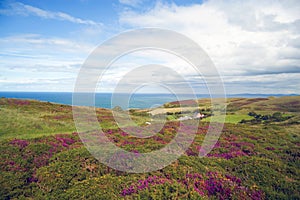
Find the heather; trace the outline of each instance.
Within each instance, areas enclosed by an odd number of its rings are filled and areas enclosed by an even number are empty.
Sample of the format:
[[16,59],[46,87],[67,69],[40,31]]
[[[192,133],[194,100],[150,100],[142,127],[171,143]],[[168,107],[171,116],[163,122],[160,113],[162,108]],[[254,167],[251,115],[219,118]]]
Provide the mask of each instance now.
[[[299,112],[295,101],[300,98],[290,98],[285,97],[277,99],[231,99],[228,105],[228,115],[234,116],[240,121],[246,116],[256,118],[248,113],[255,112],[255,116],[272,116],[279,117],[283,120],[271,120],[267,123],[238,123],[237,120],[225,123],[221,136],[211,152],[204,159],[198,156],[205,135],[209,127],[209,123],[205,120],[201,121],[189,120],[182,122],[182,129],[186,133],[191,135],[195,129],[195,138],[191,145],[179,159],[163,169],[151,172],[138,174],[117,171],[99,162],[87,151],[72,124],[72,113],[70,107],[54,104],[12,99],[1,99],[0,104],[1,120],[7,124],[1,123],[0,148],[0,199],[299,199],[300,175],[300,138]],[[180,124],[175,118],[168,120],[161,130],[153,136],[146,138],[137,138],[130,135],[131,132],[137,132],[143,130],[130,125],[124,128],[117,127],[110,110],[102,109],[96,109],[97,116],[107,137],[118,146],[129,151],[133,152],[137,155],[162,148],[173,139]],[[149,118],[144,111],[132,110],[134,120],[143,127]],[[145,129],[150,132],[157,129],[158,124],[154,121]],[[205,111],[209,105],[199,101]],[[34,124],[39,125],[43,128],[37,128]]]

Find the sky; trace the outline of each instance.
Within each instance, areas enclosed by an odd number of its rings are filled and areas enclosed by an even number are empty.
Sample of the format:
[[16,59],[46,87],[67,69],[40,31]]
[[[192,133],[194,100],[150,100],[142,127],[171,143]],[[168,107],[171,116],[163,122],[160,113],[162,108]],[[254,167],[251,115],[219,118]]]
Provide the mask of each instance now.
[[[20,1],[4,0],[0,3],[0,91],[49,91],[72,92],[80,69],[88,57],[100,44],[125,31],[141,28],[150,27],[172,30],[184,35],[194,41],[205,51],[216,67],[224,84],[226,93],[231,94],[245,93],[262,94],[300,94],[300,0],[277,1],[233,0],[224,1],[218,0],[207,0],[203,1],[189,0],[161,0],[157,1],[143,0],[102,0],[45,0],[41,1],[25,0]],[[126,82],[123,77],[136,67],[149,64],[158,64],[168,66],[181,75],[199,93],[207,93],[207,88],[203,89],[206,77],[199,77],[185,61],[171,54],[156,50],[135,51],[115,61],[104,74],[97,87],[98,92],[113,92],[119,82],[126,88]],[[158,68],[154,66],[155,72],[150,70],[155,80],[165,81],[179,85],[182,77],[174,76],[163,68],[160,73]],[[140,91],[149,92],[166,91],[161,87],[152,85]],[[140,78],[135,84],[142,84],[144,78]],[[148,76],[146,72],[139,77]]]

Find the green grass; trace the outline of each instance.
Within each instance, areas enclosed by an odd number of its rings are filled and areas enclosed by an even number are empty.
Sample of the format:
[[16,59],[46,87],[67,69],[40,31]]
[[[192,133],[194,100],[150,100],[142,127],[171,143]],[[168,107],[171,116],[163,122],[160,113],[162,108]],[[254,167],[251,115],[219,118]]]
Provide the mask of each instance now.
[[[249,115],[241,114],[229,114],[231,115],[226,115],[225,118],[225,123],[229,123],[236,124],[238,123],[243,119],[249,120],[253,118],[254,117],[247,116]],[[221,115],[218,115],[214,116],[214,117],[212,121],[211,121],[211,117],[209,117],[202,119],[203,122],[222,122],[223,118],[224,120],[224,115],[220,116]]]
[[[36,102],[38,101],[25,101],[21,100],[9,99],[2,98],[0,101],[0,139],[17,138],[32,138],[39,137],[44,135],[48,135],[60,133],[70,133],[76,131],[72,117],[71,108],[68,106],[46,103]],[[23,102],[28,102],[28,104],[22,105]]]
[[[71,133],[76,131],[75,125],[73,120],[72,107],[70,106],[34,101],[0,98],[0,140],[14,138],[27,139],[50,135],[61,133]],[[106,129],[115,129],[118,127],[113,118],[112,111],[105,109],[97,108],[96,111],[98,119],[100,122],[101,128]],[[150,120],[148,116],[139,116],[131,115],[133,123],[127,125],[127,126],[134,125],[144,125],[146,121]]]

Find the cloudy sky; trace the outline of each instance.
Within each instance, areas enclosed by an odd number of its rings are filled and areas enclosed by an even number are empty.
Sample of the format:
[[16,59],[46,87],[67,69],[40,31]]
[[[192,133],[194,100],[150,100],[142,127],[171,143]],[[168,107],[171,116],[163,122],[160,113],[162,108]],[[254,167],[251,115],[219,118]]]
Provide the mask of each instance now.
[[[300,0],[274,1],[235,1],[210,0],[206,1],[178,0],[157,1],[143,0],[115,0],[111,1],[85,0],[47,0],[39,1],[25,0],[21,1],[5,0],[0,2],[0,91],[73,91],[75,82],[80,68],[92,51],[101,43],[122,32],[132,29],[148,27],[161,28],[176,31],[192,39],[206,52],[217,68],[224,82],[226,92],[230,94],[243,93],[254,93],[283,94],[300,93]],[[204,82],[201,78],[197,79],[193,71],[188,68],[187,64],[180,59],[162,52],[151,50],[146,50],[141,52],[135,52],[116,61],[104,75],[98,90],[104,92],[109,92],[113,91],[117,83],[136,66],[150,64],[160,64],[168,66],[185,77],[196,88],[202,87]],[[166,81],[165,71],[153,73]],[[178,82],[175,76],[168,78],[169,82]]]

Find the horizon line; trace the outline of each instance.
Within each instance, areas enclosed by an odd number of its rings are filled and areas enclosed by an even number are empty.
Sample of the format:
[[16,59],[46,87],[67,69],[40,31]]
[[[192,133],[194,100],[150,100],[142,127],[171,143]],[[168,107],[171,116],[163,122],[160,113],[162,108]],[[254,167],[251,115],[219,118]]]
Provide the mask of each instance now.
[[[293,95],[297,96],[300,95],[300,94],[294,93],[226,93],[225,96],[230,95]],[[16,92],[14,93],[75,93],[71,91],[0,91],[0,93],[5,92],[12,93]],[[132,94],[164,94],[173,95],[175,94],[168,93],[164,93],[156,92],[158,93],[150,92],[138,92]],[[197,93],[193,94],[187,93],[179,93],[177,94],[184,95],[211,95],[208,93]],[[112,94],[115,92],[94,92],[94,94]],[[117,94],[129,94],[125,92],[117,92],[119,93],[114,93]],[[91,93],[89,92],[79,92],[82,93]],[[216,95],[218,95],[217,93]]]

